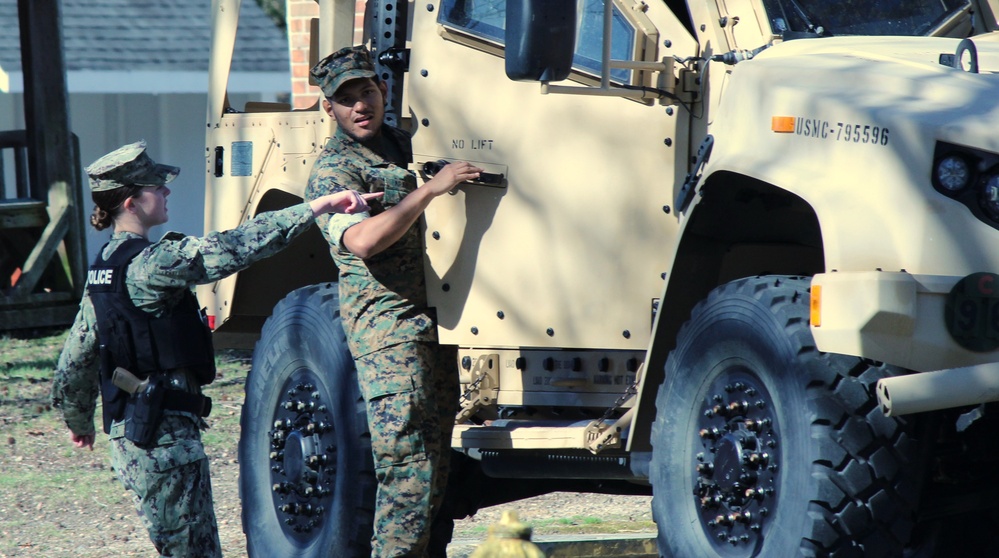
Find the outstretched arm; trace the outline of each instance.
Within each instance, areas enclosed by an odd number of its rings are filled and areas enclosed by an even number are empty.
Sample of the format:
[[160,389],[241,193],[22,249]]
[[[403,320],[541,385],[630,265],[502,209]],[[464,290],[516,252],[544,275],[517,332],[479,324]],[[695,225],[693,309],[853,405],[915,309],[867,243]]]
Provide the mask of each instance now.
[[[142,274],[141,289],[150,291],[171,290],[222,279],[282,250],[295,238],[313,225],[317,215],[332,212],[343,213],[368,211],[367,200],[374,199],[383,194],[360,194],[354,191],[345,190],[317,198],[309,202],[279,210],[264,212],[231,230],[209,233],[202,237],[186,236],[170,232],[159,242],[136,257],[129,266],[129,272]],[[140,293],[132,291],[130,286],[130,294],[141,299]]]

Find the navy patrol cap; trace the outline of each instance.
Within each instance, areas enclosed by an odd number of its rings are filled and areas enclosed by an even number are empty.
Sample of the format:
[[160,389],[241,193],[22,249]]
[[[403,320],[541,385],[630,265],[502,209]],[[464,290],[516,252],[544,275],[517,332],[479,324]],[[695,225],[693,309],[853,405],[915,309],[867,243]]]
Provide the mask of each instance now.
[[134,143],[123,146],[103,156],[86,168],[92,192],[107,191],[126,186],[154,186],[163,185],[173,180],[181,172],[178,167],[155,163],[146,153],[146,143],[143,139]]
[[316,79],[325,96],[331,99],[339,87],[349,80],[361,78],[375,78],[376,74],[369,50],[362,46],[354,46],[340,49],[317,63],[310,71],[311,76]]

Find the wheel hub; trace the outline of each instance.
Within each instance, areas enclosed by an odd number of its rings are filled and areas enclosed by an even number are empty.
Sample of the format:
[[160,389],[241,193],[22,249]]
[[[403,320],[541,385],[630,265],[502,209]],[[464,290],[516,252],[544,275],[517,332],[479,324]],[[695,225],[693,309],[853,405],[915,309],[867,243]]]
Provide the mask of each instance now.
[[755,549],[768,528],[767,518],[776,510],[779,443],[769,394],[754,376],[740,370],[722,374],[709,389],[701,407],[693,463],[695,483],[694,495],[703,527],[716,547]]
[[322,395],[308,379],[310,371],[293,374],[282,388],[282,397],[275,407],[273,429],[269,432],[271,450],[269,455],[274,506],[283,528],[292,538],[306,540],[316,535],[332,499],[332,491],[336,477],[336,459],[335,430],[327,404],[322,399]]
[[722,492],[737,494],[744,484],[749,482],[748,475],[745,465],[745,455],[743,451],[744,446],[750,446],[755,445],[755,438],[742,431],[735,431],[727,434],[721,438],[716,446],[713,478]]
[[310,470],[305,463],[314,461],[316,456],[314,436],[304,436],[300,430],[294,430],[288,435],[285,447],[283,463],[286,477],[290,480],[300,484],[308,482]]

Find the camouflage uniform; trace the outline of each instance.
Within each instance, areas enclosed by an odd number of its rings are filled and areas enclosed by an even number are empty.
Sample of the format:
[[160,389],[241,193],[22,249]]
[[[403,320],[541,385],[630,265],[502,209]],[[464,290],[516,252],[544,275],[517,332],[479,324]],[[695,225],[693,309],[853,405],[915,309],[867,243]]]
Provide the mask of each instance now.
[[[152,447],[143,449],[124,438],[124,422],[113,423],[110,436],[112,464],[120,481],[134,496],[138,513],[148,530],[152,541],[162,556],[184,556],[213,557],[221,555],[211,490],[208,460],[202,444],[200,430],[208,425],[195,414],[167,409],[155,435],[157,441]],[[295,237],[309,228],[314,221],[312,209],[305,203],[287,209],[263,214],[230,231],[212,233],[200,238],[171,232],[139,253],[128,266],[125,284],[131,299],[137,307],[158,316],[170,309],[192,285],[217,281],[283,249]],[[61,409],[67,426],[78,436],[94,434],[94,415],[99,392],[100,365],[97,341],[97,322],[91,298],[85,293],[59,359],[52,394],[53,405]],[[106,258],[126,240],[141,236],[128,232],[114,233],[102,252]],[[174,388],[200,393],[197,382],[182,376],[170,379]],[[92,190],[110,189],[98,178],[91,178]],[[96,163],[86,170],[93,175],[101,167]]]
[[[440,507],[446,482],[451,437],[458,400],[458,380],[452,369],[456,358],[453,348],[438,346],[435,315],[427,304],[420,227],[415,223],[395,244],[367,260],[356,256],[344,246],[342,239],[346,229],[397,204],[417,187],[415,176],[406,169],[412,157],[409,135],[384,124],[379,135],[365,146],[338,130],[328,142],[313,167],[306,192],[307,199],[350,188],[362,192],[384,192],[384,198],[372,201],[370,213],[322,216],[316,220],[331,247],[331,253],[338,267],[341,314],[367,408],[378,487],[376,501],[372,557],[423,556],[428,541],[432,514]],[[360,48],[337,52],[318,66],[346,53],[345,63],[363,71],[339,71],[340,78],[371,77],[370,63]]]

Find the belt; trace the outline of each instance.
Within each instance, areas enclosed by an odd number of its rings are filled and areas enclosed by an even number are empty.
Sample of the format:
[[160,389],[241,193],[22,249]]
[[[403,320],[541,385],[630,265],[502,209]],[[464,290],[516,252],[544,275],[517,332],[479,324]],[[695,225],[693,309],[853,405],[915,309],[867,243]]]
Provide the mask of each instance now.
[[161,373],[164,382],[171,390],[175,390],[197,395],[201,395],[201,389],[196,377],[195,373],[187,368],[178,368]]
[[188,412],[200,417],[208,417],[212,408],[212,400],[210,397],[178,390],[172,388],[165,390],[163,404],[165,409],[183,412]]

